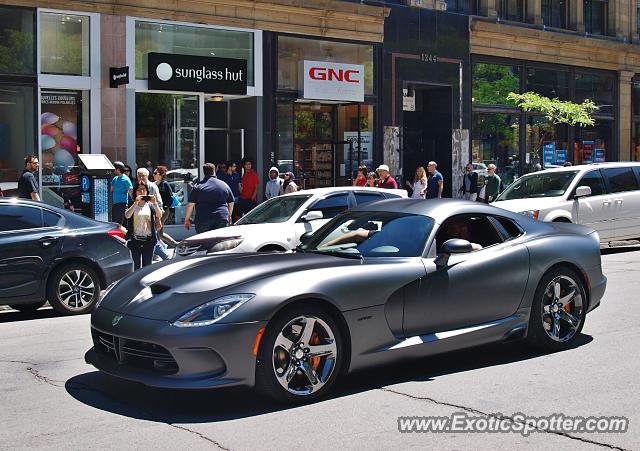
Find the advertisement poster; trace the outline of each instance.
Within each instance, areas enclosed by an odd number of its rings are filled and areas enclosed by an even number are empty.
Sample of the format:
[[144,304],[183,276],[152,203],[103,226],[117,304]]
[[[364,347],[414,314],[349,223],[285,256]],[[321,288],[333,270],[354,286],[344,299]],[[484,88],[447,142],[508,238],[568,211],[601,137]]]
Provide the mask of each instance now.
[[598,148],[594,150],[594,162],[599,163],[605,162],[606,161],[605,154],[605,149]]
[[79,127],[79,120],[81,116],[81,93],[72,91],[43,91],[41,97],[41,134],[40,139],[41,147],[42,183],[43,188],[49,188],[54,198],[49,200],[71,208],[71,204],[80,207],[79,175],[75,170],[77,166],[77,155],[80,150],[78,143]]
[[543,148],[543,152],[544,158],[543,160],[545,164],[553,164],[555,159],[555,142],[549,142],[544,144]]
[[556,164],[561,165],[563,165],[567,160],[567,150],[565,149],[560,149],[556,150]]
[[593,162],[593,151],[594,141],[589,140],[589,141],[584,140],[583,143],[582,149],[583,153],[582,158],[583,156],[583,163],[588,164]]
[[352,142],[352,147],[353,171],[351,171],[350,164],[349,145],[344,145],[344,160],[346,164],[346,169],[347,173],[353,172],[354,177],[358,166],[358,162],[359,160],[361,165],[365,165],[369,168],[371,168],[373,161],[372,144],[373,146],[373,132],[360,132],[360,151],[358,148],[358,132],[344,132],[344,141],[348,141]]

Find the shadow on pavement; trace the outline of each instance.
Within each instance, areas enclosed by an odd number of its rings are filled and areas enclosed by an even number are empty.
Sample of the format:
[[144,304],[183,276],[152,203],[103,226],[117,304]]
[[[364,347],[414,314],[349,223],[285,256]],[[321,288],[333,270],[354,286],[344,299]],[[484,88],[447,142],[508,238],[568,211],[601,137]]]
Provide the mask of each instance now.
[[601,249],[601,254],[603,255],[607,255],[623,253],[636,251],[640,251],[640,246],[634,245],[636,246],[629,246],[613,247],[605,248]]
[[62,317],[66,316],[61,314],[49,307],[43,307],[33,312],[24,313],[14,310],[4,309],[0,310],[0,324],[12,322],[53,318]]
[[[253,390],[236,388],[212,390],[169,390],[157,389],[115,378],[100,372],[95,371],[76,376],[68,380],[65,385],[67,392],[78,401],[94,408],[133,418],[165,423],[207,423],[251,417],[295,408],[296,406],[279,404],[264,398]],[[408,362],[398,365],[380,367],[350,375],[340,380],[326,399],[336,399],[395,384],[416,381],[426,382],[452,374],[542,357],[547,354],[532,350],[517,342],[492,344]],[[591,336],[582,334],[576,339],[575,349],[594,340]]]

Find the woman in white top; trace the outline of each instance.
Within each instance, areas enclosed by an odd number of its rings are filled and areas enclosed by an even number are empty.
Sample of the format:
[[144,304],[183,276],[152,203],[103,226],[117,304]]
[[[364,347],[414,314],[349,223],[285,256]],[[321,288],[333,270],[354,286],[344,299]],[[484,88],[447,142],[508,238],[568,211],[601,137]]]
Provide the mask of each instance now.
[[[427,187],[427,178],[425,169],[420,165],[416,170],[415,175],[414,182],[412,187],[413,191],[411,198],[421,199],[425,199]],[[411,186],[407,180],[407,185],[411,187]]]
[[149,194],[149,189],[147,184],[143,182],[137,185],[135,191],[135,200],[131,206],[125,211],[125,216],[128,220],[127,235],[128,240],[127,245],[131,252],[132,258],[134,262],[134,270],[151,264],[153,259],[154,249],[157,239],[157,231],[161,226],[160,219],[162,216],[162,212],[158,204],[156,196]]

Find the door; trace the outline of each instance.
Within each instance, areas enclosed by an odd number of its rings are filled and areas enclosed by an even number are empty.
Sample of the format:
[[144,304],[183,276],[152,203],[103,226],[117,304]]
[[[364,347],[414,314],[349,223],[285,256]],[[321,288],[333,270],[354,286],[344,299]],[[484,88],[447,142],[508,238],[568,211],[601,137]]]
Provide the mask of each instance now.
[[615,219],[614,234],[613,238],[618,239],[634,238],[638,237],[638,222],[640,219],[640,188],[638,185],[638,181],[631,167],[616,167],[612,168],[604,168],[603,170],[607,184],[613,200],[614,213]]
[[[481,250],[464,254],[451,255],[447,268],[436,269],[433,259],[424,259],[427,275],[405,293],[404,332],[407,337],[452,330],[481,324],[505,318],[515,313],[522,299],[529,275],[529,255],[526,247],[515,240],[506,241],[486,215],[459,215],[448,219],[440,227],[435,239],[438,251],[444,242],[452,238],[461,238],[483,246]],[[507,270],[510,277],[504,277]]]
[[244,156],[244,129],[235,129],[205,128],[205,161],[216,164],[231,161],[236,162],[239,167]]
[[61,249],[61,229],[53,225],[60,221],[60,216],[46,210],[46,215],[43,219],[43,209],[37,207],[21,205],[0,205],[0,299],[37,295],[44,290],[44,276]]
[[575,198],[573,207],[575,222],[582,225],[589,227],[597,231],[601,240],[607,240],[613,238],[615,234],[614,228],[615,224],[614,220],[615,212],[612,195],[609,194],[603,177],[600,169],[587,172],[582,177],[575,187],[586,186],[590,187],[592,192],[591,196],[579,198]]

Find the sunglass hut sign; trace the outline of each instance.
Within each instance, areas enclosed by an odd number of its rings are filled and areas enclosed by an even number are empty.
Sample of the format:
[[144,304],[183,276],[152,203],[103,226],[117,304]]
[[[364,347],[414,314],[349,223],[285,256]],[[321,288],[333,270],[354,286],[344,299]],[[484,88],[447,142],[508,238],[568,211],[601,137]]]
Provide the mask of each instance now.
[[339,63],[323,62],[311,61],[305,60],[303,64],[303,97],[307,99],[364,102],[364,66]]
[[201,92],[213,94],[247,94],[247,64],[246,60],[211,57],[204,57],[155,53],[148,53],[148,85],[150,90],[163,90],[197,92]]

